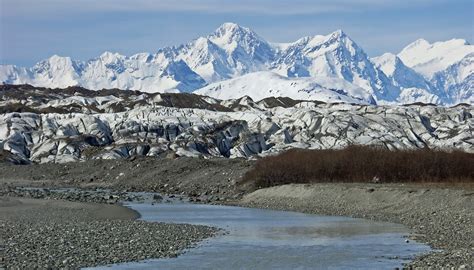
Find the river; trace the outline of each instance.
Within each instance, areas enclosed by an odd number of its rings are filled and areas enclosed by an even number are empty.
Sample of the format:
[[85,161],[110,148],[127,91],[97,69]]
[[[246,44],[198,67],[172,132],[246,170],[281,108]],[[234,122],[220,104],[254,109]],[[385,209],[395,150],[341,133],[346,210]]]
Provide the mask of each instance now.
[[165,203],[152,205],[147,203],[132,203],[125,205],[141,213],[141,220],[153,222],[184,223],[208,225],[223,228],[225,232],[200,244],[195,248],[190,249],[176,258],[149,260],[141,262],[126,263],[93,268],[90,269],[394,269],[409,261],[417,254],[429,251],[429,247],[406,239],[409,231],[406,227],[396,224],[344,217],[310,215],[301,213],[237,207],[183,203]]

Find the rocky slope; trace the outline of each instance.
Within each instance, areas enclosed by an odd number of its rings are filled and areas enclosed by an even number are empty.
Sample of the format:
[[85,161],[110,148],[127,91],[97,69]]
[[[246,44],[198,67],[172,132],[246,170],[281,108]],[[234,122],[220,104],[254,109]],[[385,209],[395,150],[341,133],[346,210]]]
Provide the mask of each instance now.
[[388,106],[356,105],[293,100],[288,98],[269,98],[256,102],[248,97],[225,101],[189,94],[151,94],[138,92],[114,90],[98,92],[102,95],[94,96],[96,92],[80,88],[60,89],[54,90],[23,86],[4,85],[0,89],[0,146],[2,158],[19,163],[26,162],[64,162],[91,159],[114,159],[135,156],[163,156],[170,155],[200,157],[250,157],[275,153],[291,148],[340,148],[350,144],[381,145],[391,149],[422,148],[462,149],[470,152],[474,151],[472,106],[464,105],[448,108],[428,105]]
[[[346,96],[340,101],[353,102],[352,89],[359,88],[364,90],[365,94],[376,104],[404,104],[416,102],[428,102],[444,105],[451,105],[459,103],[473,103],[472,70],[472,55],[474,47],[463,40],[453,40],[431,44],[424,40],[419,40],[409,45],[396,56],[383,56],[371,59],[357,43],[341,30],[325,35],[305,37],[291,43],[279,44],[269,43],[252,30],[233,23],[225,23],[209,35],[198,38],[184,45],[163,48],[154,53],[141,53],[128,57],[116,53],[106,52],[96,58],[85,61],[74,60],[68,57],[53,56],[30,68],[26,68],[9,65],[0,65],[0,84],[30,84],[43,87],[59,87],[80,86],[95,90],[115,88],[151,92],[192,92],[208,85],[215,90],[207,94],[223,99],[239,98],[243,95],[253,96],[249,93],[226,87],[216,88],[220,84],[229,85],[240,79],[240,88],[252,88],[259,80],[253,81],[263,71],[277,73],[289,81],[302,77],[308,81],[326,82],[323,86],[326,90],[322,93],[304,87],[296,91],[290,87],[279,89],[279,95],[300,99],[302,90],[305,96],[313,100],[326,101],[328,96]],[[259,86],[269,89],[281,87],[282,78],[277,76],[267,76],[265,82]],[[273,91],[262,91],[257,95],[261,98],[276,96]],[[251,79],[242,75],[250,74]],[[335,80],[336,87],[331,87]]]

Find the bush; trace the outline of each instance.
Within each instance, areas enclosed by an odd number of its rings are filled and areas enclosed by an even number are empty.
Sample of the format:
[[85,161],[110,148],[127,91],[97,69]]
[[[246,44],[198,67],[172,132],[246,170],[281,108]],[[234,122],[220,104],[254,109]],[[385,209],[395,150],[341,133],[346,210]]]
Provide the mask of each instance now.
[[253,169],[245,174],[241,183],[252,183],[258,188],[294,183],[335,182],[369,182],[373,181],[392,182],[473,182],[474,176],[474,154],[459,151],[447,152],[422,149],[414,150],[390,150],[383,148],[364,146],[351,146],[340,150],[307,150],[295,149],[284,152],[276,156],[265,157],[257,161]]

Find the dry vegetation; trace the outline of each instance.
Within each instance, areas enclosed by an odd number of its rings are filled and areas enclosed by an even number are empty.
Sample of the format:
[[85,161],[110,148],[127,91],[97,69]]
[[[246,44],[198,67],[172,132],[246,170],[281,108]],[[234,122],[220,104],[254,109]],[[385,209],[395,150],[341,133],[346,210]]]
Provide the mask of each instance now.
[[275,156],[266,157],[257,161],[253,169],[246,173],[242,180],[242,184],[253,184],[258,188],[293,183],[336,182],[419,182],[444,183],[449,182],[474,182],[474,154],[457,151],[450,152],[430,150],[397,150],[393,151],[383,148],[360,146],[351,146],[345,149],[337,150],[291,150]]

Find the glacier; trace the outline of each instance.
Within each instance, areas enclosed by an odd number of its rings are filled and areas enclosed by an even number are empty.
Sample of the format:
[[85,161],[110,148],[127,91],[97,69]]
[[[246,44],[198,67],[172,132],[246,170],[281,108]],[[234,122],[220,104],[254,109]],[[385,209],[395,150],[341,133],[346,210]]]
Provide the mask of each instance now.
[[349,104],[342,100],[336,103],[313,100],[295,100],[285,97],[270,97],[258,101],[246,96],[237,99],[221,100],[189,93],[151,93],[116,90],[93,91],[78,87],[59,89],[40,88],[27,85],[1,85],[0,90],[0,157],[14,163],[41,163],[54,162],[58,163],[98,159],[116,159],[137,156],[164,157],[169,156],[248,158],[271,155],[293,148],[318,149],[336,149],[354,145],[372,145],[392,149],[415,149],[422,148],[450,150],[456,149],[474,153],[474,111],[471,105],[465,104],[449,107],[421,104],[397,105]]

